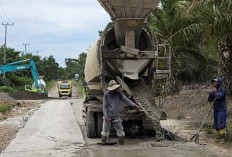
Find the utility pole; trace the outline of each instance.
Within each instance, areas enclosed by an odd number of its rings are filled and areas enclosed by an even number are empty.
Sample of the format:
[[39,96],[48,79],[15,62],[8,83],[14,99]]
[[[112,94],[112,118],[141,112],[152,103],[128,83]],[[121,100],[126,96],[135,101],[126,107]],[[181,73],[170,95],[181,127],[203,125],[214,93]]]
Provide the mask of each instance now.
[[27,54],[27,45],[30,45],[30,43],[23,43],[23,44],[25,47],[25,54]]
[[40,51],[41,53],[41,50],[38,50],[34,52],[38,53],[37,54],[37,56]]
[[[2,25],[5,26],[5,37],[4,50],[4,66],[6,63],[6,49],[7,35],[7,28],[8,26],[12,26],[15,24],[13,23],[9,24],[8,22],[4,24],[2,21]],[[3,75],[4,79],[5,77],[5,72]]]

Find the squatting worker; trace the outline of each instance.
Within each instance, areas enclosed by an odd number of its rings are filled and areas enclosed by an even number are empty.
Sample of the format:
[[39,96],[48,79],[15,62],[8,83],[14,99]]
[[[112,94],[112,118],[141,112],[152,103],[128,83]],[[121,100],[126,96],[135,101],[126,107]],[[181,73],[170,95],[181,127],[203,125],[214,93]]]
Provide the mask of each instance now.
[[210,93],[208,98],[209,102],[211,102],[215,100],[213,99],[216,99],[214,103],[213,105],[214,113],[214,127],[219,133],[220,138],[220,142],[224,143],[225,141],[226,143],[226,129],[225,131],[226,125],[227,110],[226,101],[226,94],[225,90],[222,86],[222,79],[220,78],[216,78],[218,79],[213,79],[211,82],[214,88]]
[[136,108],[139,109],[140,107],[138,106],[122,94],[120,90],[119,89],[120,85],[114,80],[112,80],[109,82],[109,86],[107,89],[108,91],[104,93],[103,104],[103,128],[101,133],[102,137],[102,144],[105,145],[106,143],[106,141],[110,133],[111,125],[112,122],[114,127],[114,128],[117,133],[117,135],[119,139],[119,144],[124,144],[124,139],[125,133],[123,130],[122,122],[119,116],[120,108],[120,101],[124,102],[126,104]]

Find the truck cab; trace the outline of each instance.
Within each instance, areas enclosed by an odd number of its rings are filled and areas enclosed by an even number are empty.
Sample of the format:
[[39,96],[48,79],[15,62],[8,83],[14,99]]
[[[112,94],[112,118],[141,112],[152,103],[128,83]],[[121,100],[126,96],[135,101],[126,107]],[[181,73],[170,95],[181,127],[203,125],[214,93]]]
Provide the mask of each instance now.
[[59,97],[66,96],[72,97],[72,85],[71,81],[68,81],[64,80],[62,81],[58,81],[58,89]]

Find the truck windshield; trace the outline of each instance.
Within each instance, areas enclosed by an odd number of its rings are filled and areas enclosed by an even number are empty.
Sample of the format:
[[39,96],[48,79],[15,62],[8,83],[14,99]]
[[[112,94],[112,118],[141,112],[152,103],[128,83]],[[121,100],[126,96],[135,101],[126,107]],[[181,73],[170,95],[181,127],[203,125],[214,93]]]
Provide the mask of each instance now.
[[71,87],[67,84],[61,84],[60,87],[60,89],[69,89]]

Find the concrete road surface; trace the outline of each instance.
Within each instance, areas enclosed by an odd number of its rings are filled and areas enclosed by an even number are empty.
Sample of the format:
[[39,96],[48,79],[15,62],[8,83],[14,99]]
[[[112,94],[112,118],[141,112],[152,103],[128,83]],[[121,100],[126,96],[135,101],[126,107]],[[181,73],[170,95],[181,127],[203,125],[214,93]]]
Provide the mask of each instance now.
[[[178,142],[170,141],[156,142],[154,138],[148,137],[133,139],[126,137],[125,141],[125,145],[121,146],[122,145],[106,146],[100,146],[96,144],[102,140],[99,138],[87,138],[86,133],[86,129],[83,122],[82,117],[82,99],[73,99],[69,100],[74,104],[72,106],[78,122],[82,130],[84,138],[87,147],[88,153],[86,157],[220,157],[221,155],[206,148],[206,147],[190,142]],[[111,136],[110,141],[113,142],[117,142],[117,138]]]
[[1,157],[38,157],[55,156],[53,157],[65,156],[69,157],[74,156],[82,156],[85,146],[85,142],[83,139],[82,133],[73,112],[72,107],[69,100],[56,100],[52,101],[48,101],[41,106],[34,114],[29,120],[25,127],[18,133],[16,137],[6,149],[6,150],[2,152]]
[[[126,137],[125,145],[103,146],[96,145],[100,142],[100,138],[93,138],[91,139],[86,137],[86,129],[82,117],[82,99],[65,99],[63,100],[52,100],[45,103],[34,113],[24,128],[20,130],[16,137],[7,148],[0,156],[1,157],[74,157],[155,157],[153,156],[172,157],[206,157],[204,156],[213,157],[219,157],[220,155],[202,146],[187,142],[176,142],[170,141],[156,142],[154,138],[148,137],[133,139]],[[117,137],[111,137],[110,141],[117,141]]]

